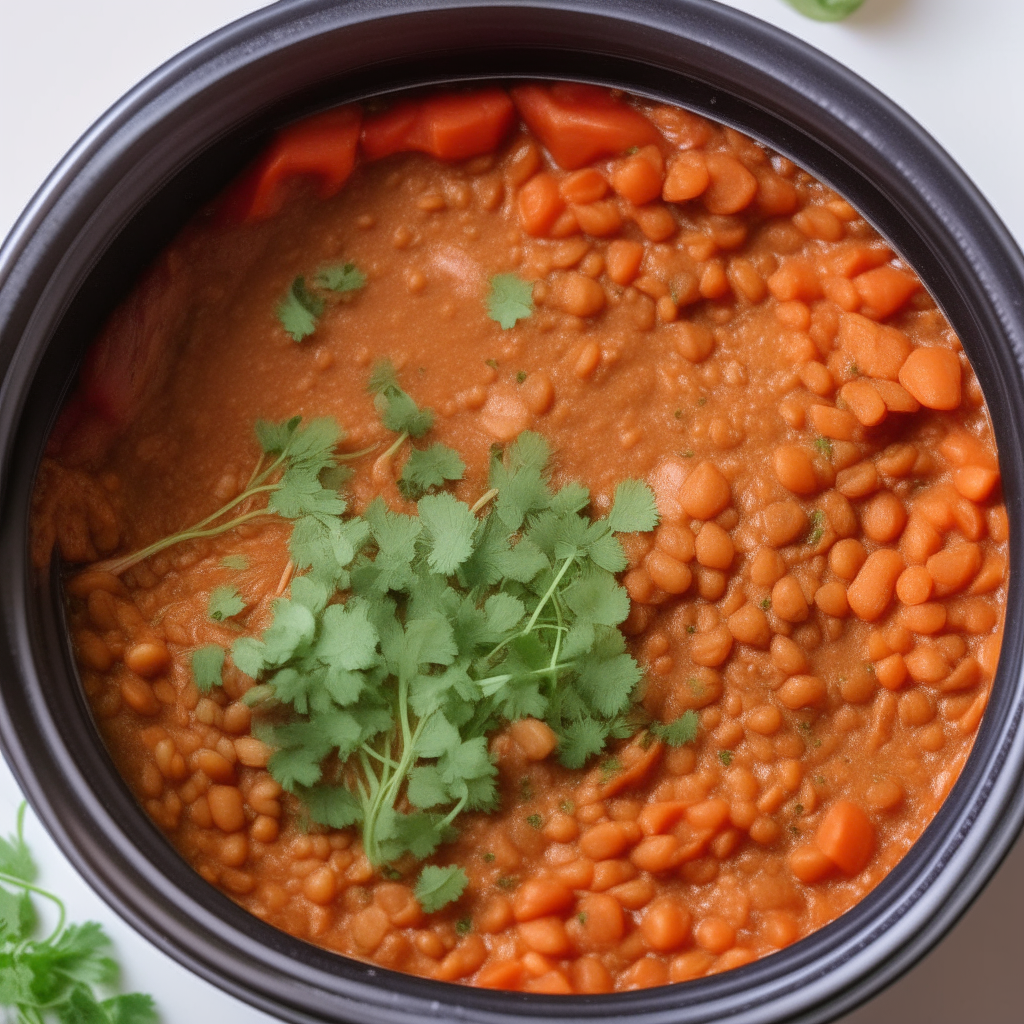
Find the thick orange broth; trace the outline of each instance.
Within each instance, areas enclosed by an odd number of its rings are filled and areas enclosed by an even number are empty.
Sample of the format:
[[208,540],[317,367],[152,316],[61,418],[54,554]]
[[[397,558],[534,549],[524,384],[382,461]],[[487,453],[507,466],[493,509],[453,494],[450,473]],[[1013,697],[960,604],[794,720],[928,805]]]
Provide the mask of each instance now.
[[[622,628],[645,673],[640,700],[648,713],[668,722],[690,708],[700,715],[697,740],[674,749],[645,735],[623,740],[580,772],[559,766],[548,726],[526,718],[491,737],[503,801],[496,813],[463,815],[460,836],[437,859],[464,867],[470,884],[458,902],[426,915],[411,892],[419,866],[370,867],[355,831],[314,827],[272,777],[243,695],[254,682],[228,663],[223,686],[202,697],[191,675],[191,652],[212,641],[229,647],[239,628],[207,617],[209,592],[231,583],[247,603],[240,627],[258,637],[290,579],[286,524],[258,520],[211,541],[183,543],[116,576],[79,565],[67,584],[71,628],[84,687],[111,755],[146,811],[201,876],[270,924],[337,952],[429,978],[538,993],[603,992],[669,984],[740,966],[810,934],[858,902],[892,870],[932,818],[966,760],[995,674],[1005,601],[1008,528],[986,403],[956,336],[916,277],[846,201],[788,161],[734,131],[672,107],[554,86],[513,89],[516,117],[497,89],[486,94],[494,136],[440,133],[435,106],[363,121],[362,147],[338,182],[272,179],[245,217],[206,210],[169,247],[108,326],[56,431],[37,483],[33,553],[45,565],[54,543],[72,564],[138,549],[201,519],[243,489],[258,456],[253,421],[333,415],[348,433],[342,450],[378,449],[355,460],[349,491],[357,511],[377,495],[410,512],[395,483],[409,448],[378,458],[390,441],[365,387],[372,364],[388,357],[414,400],[437,414],[429,437],[459,451],[468,469],[453,493],[471,504],[486,490],[490,449],[535,429],[551,444],[555,484],[578,480],[592,490],[594,515],[607,511],[617,482],[641,477],[654,488],[662,522],[652,533],[625,537],[631,612]],[[330,304],[312,336],[294,343],[274,313],[295,277],[342,260],[358,265],[367,284]],[[502,272],[533,282],[534,313],[506,330],[487,315],[488,279]],[[559,119],[574,94],[600,131],[571,135]],[[397,131],[405,151],[371,159]],[[241,553],[249,567],[232,570],[221,559]]]

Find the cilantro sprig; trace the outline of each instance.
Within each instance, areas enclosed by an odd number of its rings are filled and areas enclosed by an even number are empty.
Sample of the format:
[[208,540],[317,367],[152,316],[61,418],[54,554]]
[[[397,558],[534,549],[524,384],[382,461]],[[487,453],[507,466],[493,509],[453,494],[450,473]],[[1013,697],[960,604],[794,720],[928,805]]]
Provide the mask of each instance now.
[[[561,761],[574,768],[604,749],[608,739],[632,732],[626,717],[642,674],[617,627],[629,612],[629,598],[614,577],[627,563],[616,533],[649,530],[658,522],[652,493],[635,480],[620,484],[607,517],[590,520],[588,490],[574,483],[553,491],[547,473],[549,449],[541,436],[527,432],[491,462],[489,484],[495,499],[484,516],[446,491],[419,498],[416,515],[393,512],[379,499],[345,525],[353,541],[337,564],[349,593],[335,604],[293,580],[291,596],[275,602],[272,623],[261,639],[239,638],[230,651],[236,666],[260,681],[245,698],[258,709],[259,734],[276,749],[267,767],[284,788],[304,800],[312,819],[335,828],[359,825],[366,854],[376,866],[409,854],[422,860],[455,835],[454,822],[464,810],[493,810],[499,800],[486,737],[504,722],[530,715],[545,719],[559,736]],[[432,872],[421,881],[428,904],[439,877]]]
[[[16,834],[0,841],[0,1006],[15,1009],[19,1024],[38,1024],[52,1020],[72,1024],[156,1024],[157,1017],[151,996],[136,993],[102,998],[95,989],[111,987],[117,981],[118,965],[109,955],[110,941],[98,923],[90,922],[80,925],[66,923],[66,908],[58,896],[34,884],[37,870],[23,833],[26,804],[22,804],[18,812]],[[57,926],[43,939],[37,938],[38,922],[32,894],[43,897],[56,907],[58,914]]]
[[[292,559],[299,568],[307,568],[319,553],[319,542],[329,543],[328,533],[340,527],[340,517],[347,506],[337,488],[351,473],[342,463],[366,453],[337,454],[335,450],[345,436],[332,418],[317,419],[302,428],[300,416],[277,424],[258,420],[255,430],[262,452],[243,491],[211,514],[184,530],[166,537],[140,550],[95,564],[92,568],[118,575],[155,554],[188,540],[212,538],[233,530],[244,523],[272,515],[294,521],[291,543]],[[225,594],[221,591],[216,602],[211,601],[210,613],[214,617],[228,617],[229,608],[237,602],[220,603]],[[259,503],[264,496],[268,499],[265,505]]]

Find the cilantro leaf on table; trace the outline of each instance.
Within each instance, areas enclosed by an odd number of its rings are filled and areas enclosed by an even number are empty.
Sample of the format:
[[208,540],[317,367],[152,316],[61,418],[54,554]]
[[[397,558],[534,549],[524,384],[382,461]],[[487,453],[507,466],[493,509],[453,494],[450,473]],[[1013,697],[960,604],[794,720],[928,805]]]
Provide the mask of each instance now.
[[413,448],[398,480],[398,488],[408,500],[416,500],[433,489],[442,487],[448,482],[462,480],[466,467],[464,462],[454,450],[440,443],[436,443],[425,449]]
[[692,743],[697,737],[699,730],[699,720],[695,710],[689,709],[670,723],[656,723],[651,726],[651,732],[670,746],[677,747]]
[[414,889],[414,894],[425,913],[431,913],[456,900],[461,896],[468,883],[468,879],[463,870],[455,866],[441,867],[429,864],[422,871]]
[[352,262],[327,266],[320,269],[315,279],[316,286],[335,292],[342,293],[358,290],[364,287],[366,283],[366,275]]
[[[23,835],[25,804],[18,811],[16,835],[0,842],[0,1006],[15,1009],[18,1021],[33,1024],[54,1020],[72,1024],[154,1024],[158,1020],[152,998],[142,994],[116,995],[101,1000],[94,989],[111,987],[117,979],[118,965],[109,955],[110,941],[98,923],[67,924],[64,904],[56,895],[32,884],[35,868]],[[58,925],[44,938],[36,938],[37,922],[32,895],[40,895],[58,908]]]
[[222,621],[233,617],[243,611],[246,605],[237,590],[228,584],[216,588],[211,592],[208,603],[208,616],[215,621]]
[[865,0],[786,0],[789,4],[802,14],[815,20],[824,21],[839,21],[850,15],[862,5]]
[[530,282],[526,281],[512,273],[493,275],[490,280],[487,301],[488,316],[504,329],[511,329],[521,319],[528,318],[533,312],[534,308],[532,296],[533,288]]
[[293,281],[286,294],[277,307],[277,316],[283,328],[295,342],[299,342],[314,333],[317,327],[318,319],[323,313],[325,306],[324,300],[308,290],[303,276],[298,276]]
[[192,655],[191,664],[194,681],[198,690],[204,694],[209,693],[213,687],[221,685],[225,652],[224,648],[216,644],[209,644],[195,650]]

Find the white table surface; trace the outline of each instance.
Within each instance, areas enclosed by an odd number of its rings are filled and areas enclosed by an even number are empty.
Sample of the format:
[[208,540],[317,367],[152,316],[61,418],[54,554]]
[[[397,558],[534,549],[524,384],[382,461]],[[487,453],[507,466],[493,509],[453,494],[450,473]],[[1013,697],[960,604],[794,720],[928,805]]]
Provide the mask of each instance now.
[[[1024,246],[1024,5],[1020,0],[868,0],[860,11],[841,24],[821,24],[802,18],[780,0],[725,0],[729,4],[792,32],[851,67],[903,106],[937,137],[979,186]],[[252,0],[51,0],[0,0],[0,236],[5,235],[40,183],[78,136],[135,82],[179,50],[231,20],[264,6]],[[934,952],[893,987],[842,1020],[846,1024],[1007,1024],[1018,1021],[1024,996],[1024,842],[1020,841],[974,907]],[[157,999],[164,1024],[272,1024],[273,1020],[189,973],[126,926],[81,880],[30,813],[26,832],[42,868],[42,882],[65,896],[72,920],[95,919],[107,926],[123,964],[126,989],[149,991]],[[21,796],[7,766],[0,762],[0,834],[6,834]]]

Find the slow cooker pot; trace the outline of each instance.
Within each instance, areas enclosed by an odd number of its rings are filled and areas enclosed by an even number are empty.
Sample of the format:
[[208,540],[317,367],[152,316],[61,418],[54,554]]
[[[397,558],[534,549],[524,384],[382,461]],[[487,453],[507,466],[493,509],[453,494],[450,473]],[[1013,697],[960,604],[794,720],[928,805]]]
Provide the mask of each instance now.
[[0,734],[5,754],[37,812],[78,870],[130,924],[187,967],[255,1006],[294,1022],[549,1021],[585,1018],[609,1022],[828,1021],[873,994],[919,959],[956,920],[994,871],[1024,820],[1023,650],[1024,610],[1018,591],[1010,592],[1001,662],[985,717],[967,765],[935,819],[897,868],[867,898],[836,921],[784,951],[719,976],[645,991],[593,997],[550,997],[472,989],[399,974],[334,955],[271,928],[204,883],[177,854],[137,805],[105,752],[81,691],[65,629],[57,566],[42,574],[30,566],[27,541],[33,479],[50,430],[87,345],[112,307],[191,213],[227,182],[283,122],[332,105],[419,85],[493,78],[559,78],[605,83],[686,106],[763,140],[845,194],[916,269],[963,340],[992,411],[1012,532],[1010,578],[1024,570],[1016,535],[1024,526],[1024,257],[973,185],[920,127],[855,75],[784,33],[709,0],[495,0],[287,0],[227,27],[173,59],[125,97],[77,144],[31,203],[0,251]]

